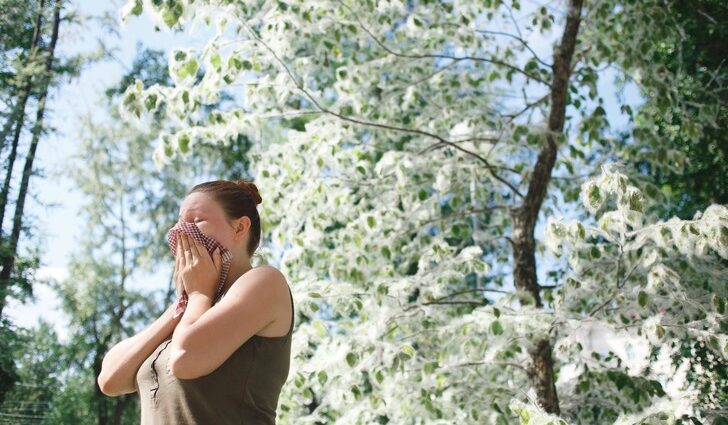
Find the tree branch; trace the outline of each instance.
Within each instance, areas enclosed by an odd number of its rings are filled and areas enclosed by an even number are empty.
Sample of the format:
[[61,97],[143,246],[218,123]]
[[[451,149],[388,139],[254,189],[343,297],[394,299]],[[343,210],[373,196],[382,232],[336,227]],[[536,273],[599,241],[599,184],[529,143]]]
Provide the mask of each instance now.
[[255,40],[262,44],[274,57],[279,64],[283,67],[285,71],[294,83],[318,109],[328,114],[335,116],[340,119],[362,125],[376,127],[384,129],[420,135],[433,138],[443,144],[451,146],[460,151],[476,158],[483,163],[494,178],[507,186],[517,195],[523,199],[523,196],[514,185],[496,174],[492,165],[484,158],[478,154],[458,146],[451,142],[436,134],[421,130],[394,126],[352,118],[330,110],[321,105],[303,86],[303,84],[297,80],[288,67],[278,56],[268,44],[258,37],[246,23],[242,21],[240,22],[247,30]]
[[550,97],[550,93],[546,93],[545,95],[538,99],[530,103],[527,103],[523,109],[518,112],[514,114],[503,114],[502,117],[509,117],[507,122],[509,123],[513,122],[516,118],[526,112],[530,109],[538,105],[546,100]]
[[388,47],[382,42],[363,25],[355,12],[350,7],[340,0],[339,3],[352,13],[361,28],[383,49],[392,55],[403,58],[418,59],[450,59],[459,61],[466,60],[489,63],[510,69],[538,82],[550,87],[550,83],[519,68],[506,62],[491,58],[484,58],[472,56],[462,56],[458,57],[449,55],[435,54],[408,54],[395,51]]
[[481,362],[468,362],[457,364],[451,365],[448,367],[457,367],[476,366],[487,365],[494,366],[492,365],[499,366],[497,365],[510,366],[515,367],[522,370],[527,374],[529,374],[528,369],[519,363],[511,362],[498,361],[488,362],[483,361]]
[[520,42],[524,47],[530,51],[536,61],[549,68],[552,68],[552,65],[542,60],[528,44],[524,39],[519,36],[512,34],[504,32],[488,30],[474,30],[477,32],[487,34],[500,35],[510,37]]

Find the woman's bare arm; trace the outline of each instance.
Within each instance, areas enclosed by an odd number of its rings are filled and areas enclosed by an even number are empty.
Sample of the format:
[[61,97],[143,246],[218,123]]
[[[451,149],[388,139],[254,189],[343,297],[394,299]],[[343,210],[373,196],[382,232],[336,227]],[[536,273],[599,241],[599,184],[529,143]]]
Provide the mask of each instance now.
[[177,318],[172,318],[173,304],[156,320],[146,328],[135,335],[120,342],[110,349],[103,359],[102,368],[97,380],[101,392],[109,396],[118,396],[136,391],[135,381],[137,372],[140,366],[159,344],[172,334],[182,315]]

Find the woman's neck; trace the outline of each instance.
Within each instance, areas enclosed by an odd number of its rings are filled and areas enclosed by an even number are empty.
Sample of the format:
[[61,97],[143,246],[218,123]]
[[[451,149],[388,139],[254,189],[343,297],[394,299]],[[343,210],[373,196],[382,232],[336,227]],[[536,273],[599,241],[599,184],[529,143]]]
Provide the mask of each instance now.
[[225,281],[223,292],[226,292],[233,283],[241,276],[248,271],[253,268],[249,258],[233,258],[227,275]]

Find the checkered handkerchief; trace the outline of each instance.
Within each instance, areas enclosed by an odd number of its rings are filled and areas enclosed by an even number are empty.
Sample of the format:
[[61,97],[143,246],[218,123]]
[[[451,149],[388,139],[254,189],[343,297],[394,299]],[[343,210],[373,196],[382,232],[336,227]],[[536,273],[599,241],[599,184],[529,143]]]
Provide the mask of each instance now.
[[[168,243],[174,257],[176,254],[177,244],[179,233],[183,232],[204,245],[211,256],[215,249],[220,248],[222,263],[219,279],[217,294],[213,303],[217,301],[221,295],[223,286],[232,261],[232,252],[227,249],[218,242],[201,232],[195,223],[191,222],[179,221],[176,225],[169,230],[167,237]],[[176,318],[184,312],[186,308],[188,299],[187,293],[183,290],[182,295],[177,299],[173,318]]]

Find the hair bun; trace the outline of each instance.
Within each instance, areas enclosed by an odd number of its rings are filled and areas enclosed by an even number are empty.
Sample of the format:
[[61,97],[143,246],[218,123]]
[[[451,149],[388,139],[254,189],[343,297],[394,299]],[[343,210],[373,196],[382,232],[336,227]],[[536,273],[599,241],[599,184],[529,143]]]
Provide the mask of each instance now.
[[235,180],[235,184],[244,189],[251,197],[256,205],[261,204],[262,200],[257,187],[255,183],[251,181],[241,180]]

